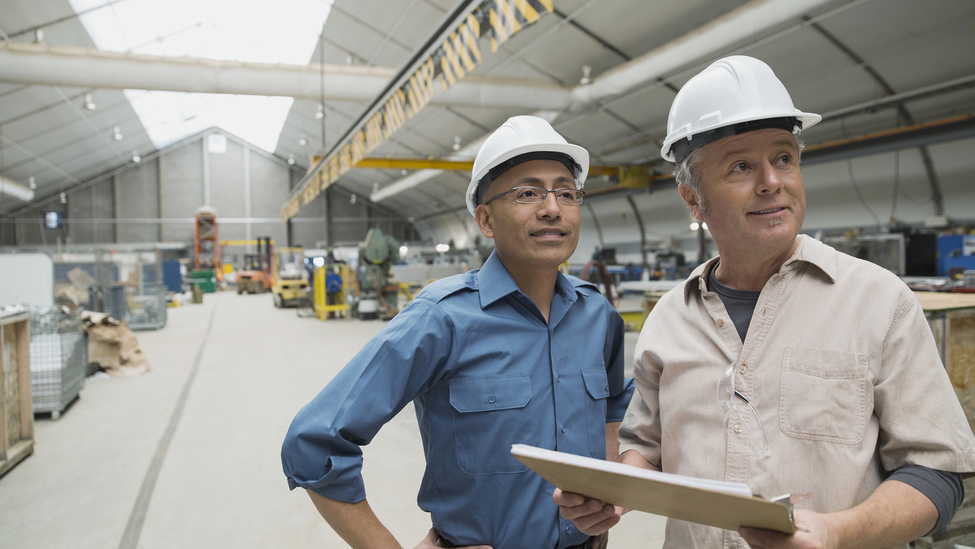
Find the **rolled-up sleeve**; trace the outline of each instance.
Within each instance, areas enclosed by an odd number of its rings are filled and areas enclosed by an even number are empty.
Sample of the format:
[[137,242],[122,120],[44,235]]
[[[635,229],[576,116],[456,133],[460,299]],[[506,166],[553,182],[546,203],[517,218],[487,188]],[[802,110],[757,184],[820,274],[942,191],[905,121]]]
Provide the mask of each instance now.
[[927,321],[916,298],[905,290],[900,306],[885,338],[880,373],[874,385],[874,407],[884,433],[880,438],[879,454],[885,469],[891,471],[909,464],[968,475],[975,470],[975,446],[971,428],[940,358]]
[[443,374],[454,340],[453,326],[434,302],[416,298],[374,337],[363,348],[316,397],[299,411],[288,430],[281,451],[283,469],[291,490],[301,486],[328,498],[351,503],[362,501],[366,496],[361,474],[362,460],[361,446],[369,443],[381,427],[418,395],[428,390]]
[[605,357],[610,390],[610,396],[607,402],[607,423],[618,422],[622,421],[633,393],[634,387],[633,378],[624,378],[624,336],[625,328],[621,317],[614,311],[610,322],[611,336],[606,338]]

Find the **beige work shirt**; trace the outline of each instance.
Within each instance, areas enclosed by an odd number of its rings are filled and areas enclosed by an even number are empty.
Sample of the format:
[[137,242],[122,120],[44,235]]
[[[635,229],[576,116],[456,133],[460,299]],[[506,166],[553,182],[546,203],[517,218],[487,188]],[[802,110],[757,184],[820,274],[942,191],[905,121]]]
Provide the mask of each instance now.
[[[785,494],[813,494],[796,507],[822,512],[842,511],[864,501],[892,470],[909,463],[959,473],[975,471],[975,438],[943,367],[930,330],[915,296],[895,275],[878,266],[843,254],[812,238],[800,236],[796,252],[763,287],[743,343],[719,296],[707,288],[707,275],[717,258],[697,268],[684,283],[662,297],[649,316],[637,343],[634,370],[636,390],[620,430],[620,452],[635,450],[666,472],[749,484],[754,494],[769,498]],[[665,547],[747,547],[736,533],[670,519],[667,524]],[[755,414],[741,399],[736,402],[741,418],[719,402],[717,386],[722,374],[733,364],[735,388],[753,403],[767,430],[771,452],[764,456],[765,440]]]

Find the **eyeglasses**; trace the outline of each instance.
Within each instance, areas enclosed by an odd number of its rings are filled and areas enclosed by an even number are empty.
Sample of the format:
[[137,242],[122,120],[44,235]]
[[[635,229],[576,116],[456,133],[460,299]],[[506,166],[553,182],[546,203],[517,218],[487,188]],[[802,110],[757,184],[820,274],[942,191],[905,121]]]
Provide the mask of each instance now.
[[496,199],[511,193],[515,193],[514,198],[516,202],[527,204],[536,204],[544,202],[549,193],[553,193],[558,203],[564,205],[574,206],[581,205],[583,200],[584,191],[563,188],[561,189],[545,189],[540,187],[528,186],[516,187],[495,196],[483,203],[487,205]]
[[[737,368],[737,364],[734,363],[727,368],[718,382],[717,389],[717,394],[719,402],[727,408],[735,412],[735,414],[740,422],[745,423],[745,422],[735,402],[735,398],[741,399],[753,412],[762,431],[764,442],[764,451],[763,453],[766,457],[770,455],[770,447],[768,435],[763,421],[758,411],[747,398],[735,389],[734,379]],[[726,419],[726,428],[727,426],[727,421],[731,416]]]

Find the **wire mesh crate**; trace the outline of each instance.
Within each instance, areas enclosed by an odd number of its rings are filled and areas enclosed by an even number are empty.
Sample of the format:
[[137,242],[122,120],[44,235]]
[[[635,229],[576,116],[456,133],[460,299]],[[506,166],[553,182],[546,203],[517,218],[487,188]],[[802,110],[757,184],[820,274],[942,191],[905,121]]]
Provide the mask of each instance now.
[[34,307],[30,315],[30,366],[34,413],[50,412],[53,419],[58,419],[62,411],[78,396],[83,384],[88,362],[87,341],[83,328],[80,311],[69,312],[59,307],[47,308]]

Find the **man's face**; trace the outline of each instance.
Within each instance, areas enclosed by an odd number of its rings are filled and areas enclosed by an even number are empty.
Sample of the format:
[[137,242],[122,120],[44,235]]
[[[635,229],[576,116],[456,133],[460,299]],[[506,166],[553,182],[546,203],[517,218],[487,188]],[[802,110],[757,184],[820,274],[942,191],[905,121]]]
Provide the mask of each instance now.
[[788,131],[779,129],[763,129],[724,138],[704,146],[705,155],[699,166],[700,194],[681,185],[680,192],[695,218],[706,222],[720,253],[741,253],[765,255],[771,252],[778,253],[793,245],[804,220],[805,202],[803,182],[799,166],[799,153],[794,139]]
[[[519,203],[514,199],[518,191],[500,197],[487,205],[478,205],[475,215],[480,230],[486,237],[494,239],[497,253],[509,270],[542,269],[556,268],[571,256],[577,245],[581,220],[580,206],[559,204],[554,194],[548,193],[542,203],[531,204]],[[515,187],[533,186],[548,189],[575,189],[575,181],[572,174],[563,163],[552,160],[532,160],[512,167],[492,182],[484,196],[484,202]]]

